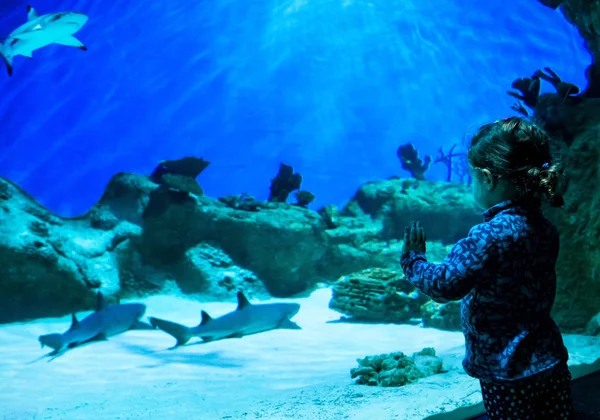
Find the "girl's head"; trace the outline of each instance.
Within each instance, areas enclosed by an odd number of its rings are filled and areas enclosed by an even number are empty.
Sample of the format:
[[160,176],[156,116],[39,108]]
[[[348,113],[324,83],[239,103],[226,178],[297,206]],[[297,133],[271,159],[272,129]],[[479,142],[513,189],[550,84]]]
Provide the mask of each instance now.
[[526,199],[536,203],[547,200],[551,206],[559,207],[564,204],[562,196],[557,192],[562,172],[557,162],[553,162],[547,133],[527,120],[516,117],[512,117],[482,126],[472,138],[468,154],[468,159],[473,175],[473,191],[476,202],[483,208],[487,208],[506,200],[519,200]]

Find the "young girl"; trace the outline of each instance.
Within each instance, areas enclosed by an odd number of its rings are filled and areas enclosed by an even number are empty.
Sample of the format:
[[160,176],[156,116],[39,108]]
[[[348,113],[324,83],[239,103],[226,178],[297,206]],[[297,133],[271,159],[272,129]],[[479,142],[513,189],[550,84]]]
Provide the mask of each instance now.
[[473,227],[466,238],[458,241],[441,264],[428,263],[425,256],[426,236],[420,224],[415,222],[405,229],[401,264],[407,279],[420,290],[439,303],[461,299],[462,330],[465,336],[466,354],[463,365],[467,374],[480,380],[484,405],[490,419],[516,420],[531,419],[570,419],[572,414],[571,376],[567,367],[568,354],[557,326],[550,316],[556,289],[555,265],[559,249],[559,237],[556,227],[542,215],[541,207],[543,200],[558,208],[565,203],[557,192],[560,172],[552,160],[548,135],[527,120],[515,117],[482,126],[471,141],[468,157],[472,172],[474,200],[484,211],[482,223]]

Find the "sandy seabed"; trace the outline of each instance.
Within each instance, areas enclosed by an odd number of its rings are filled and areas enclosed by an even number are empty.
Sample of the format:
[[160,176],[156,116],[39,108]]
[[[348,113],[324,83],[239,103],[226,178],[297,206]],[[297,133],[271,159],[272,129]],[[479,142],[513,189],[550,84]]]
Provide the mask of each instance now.
[[[37,341],[37,335],[66,330],[70,323],[70,317],[4,325],[0,329],[0,419],[197,419],[202,420],[235,419],[326,419],[411,420],[481,403],[478,382],[465,374],[460,365],[464,349],[463,334],[407,325],[327,323],[339,318],[339,314],[327,308],[331,293],[330,289],[320,289],[307,298],[294,299],[303,306],[294,319],[303,330],[277,330],[238,339],[229,339],[168,350],[175,340],[161,331],[129,331],[119,336],[74,349],[49,362]],[[349,370],[357,366],[356,359],[368,355],[401,351],[410,354],[426,347],[434,347],[449,373],[426,378],[415,384],[399,388],[380,388],[353,385]],[[201,308],[216,317],[235,308],[235,303],[201,303],[173,296],[155,296],[142,301],[148,305],[147,315],[161,317],[188,325],[197,325]],[[590,364],[600,358],[600,337],[564,336],[571,355],[571,365]]]

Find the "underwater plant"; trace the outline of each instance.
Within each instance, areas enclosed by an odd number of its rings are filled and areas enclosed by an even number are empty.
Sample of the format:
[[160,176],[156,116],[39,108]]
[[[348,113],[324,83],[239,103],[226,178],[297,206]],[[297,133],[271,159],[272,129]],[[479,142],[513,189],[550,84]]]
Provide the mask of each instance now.
[[422,161],[419,157],[418,152],[412,144],[408,143],[399,147],[397,150],[397,156],[400,160],[402,169],[406,170],[410,173],[412,177],[418,180],[425,180],[424,174],[429,168],[431,161],[431,157],[426,155]]
[[270,202],[286,202],[287,199],[290,193],[296,190],[299,190],[302,182],[302,176],[298,173],[294,173],[294,167],[281,163],[276,177],[271,180],[270,192],[268,200]]

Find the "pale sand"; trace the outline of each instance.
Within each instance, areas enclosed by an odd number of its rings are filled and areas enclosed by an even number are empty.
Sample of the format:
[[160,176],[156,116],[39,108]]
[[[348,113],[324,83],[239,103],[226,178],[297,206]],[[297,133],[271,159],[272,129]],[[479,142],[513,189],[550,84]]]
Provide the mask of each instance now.
[[[39,348],[37,335],[64,330],[69,326],[69,317],[0,326],[0,418],[7,419],[257,419],[382,419],[417,419],[479,403],[481,399],[477,381],[468,377],[460,368],[464,342],[461,334],[405,325],[377,325],[325,323],[339,318],[339,314],[327,308],[331,293],[329,289],[320,289],[307,298],[296,299],[303,307],[295,318],[303,330],[278,330],[237,339],[232,339],[168,350],[174,343],[173,338],[159,331],[131,331],[108,340],[77,348],[52,361],[34,359],[48,352]],[[352,385],[349,372],[358,357],[396,351],[412,353],[424,347],[434,347],[451,372],[425,379],[417,384],[393,389]],[[147,315],[162,317],[189,325],[198,324],[200,308],[216,317],[234,308],[234,303],[202,303],[170,296],[146,298]],[[600,358],[600,338],[566,336],[573,364],[591,363]]]

